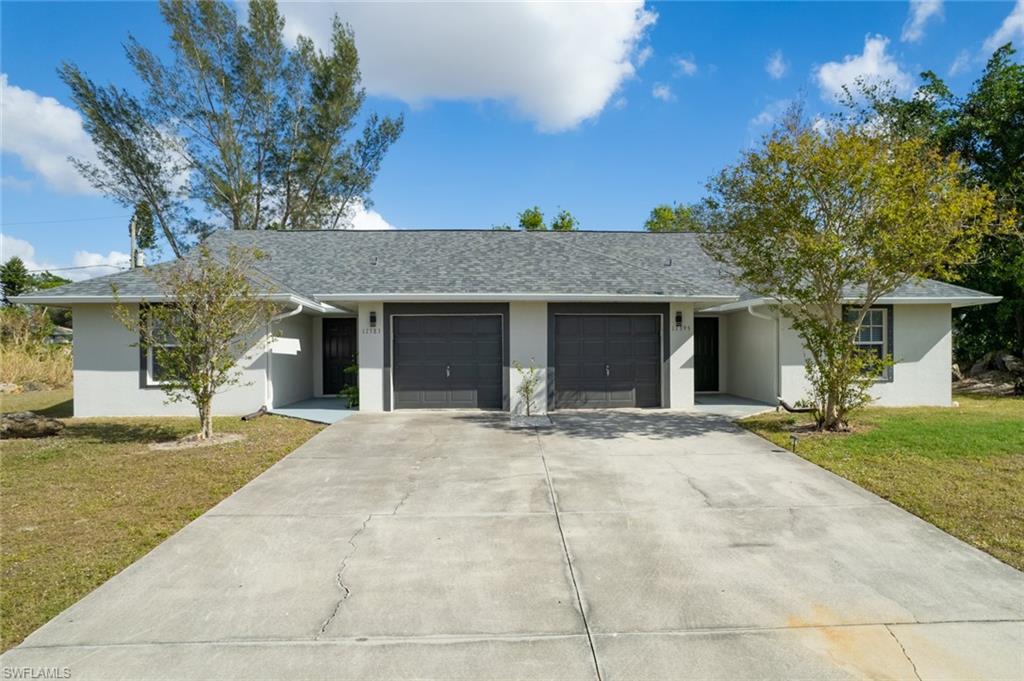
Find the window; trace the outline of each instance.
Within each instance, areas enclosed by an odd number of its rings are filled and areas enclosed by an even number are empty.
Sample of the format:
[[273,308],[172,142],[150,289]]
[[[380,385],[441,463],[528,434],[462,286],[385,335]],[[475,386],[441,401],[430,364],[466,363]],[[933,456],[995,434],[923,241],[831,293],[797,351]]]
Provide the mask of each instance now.
[[[859,349],[870,352],[880,359],[884,358],[887,354],[886,339],[886,310],[873,308],[867,311],[857,333],[855,344]],[[852,310],[848,313],[851,321],[856,319],[857,312]]]
[[150,318],[150,323],[154,325],[152,336],[155,342],[147,346],[145,354],[147,381],[147,385],[160,385],[168,378],[167,368],[160,365],[155,347],[177,347],[177,343],[169,330],[159,327],[159,320]]
[[[880,360],[892,354],[892,308],[887,306],[868,309],[856,334],[854,344],[860,350],[871,353]],[[883,381],[893,381],[893,368],[890,364],[878,378]],[[860,310],[847,308],[845,314],[848,321],[855,322]]]

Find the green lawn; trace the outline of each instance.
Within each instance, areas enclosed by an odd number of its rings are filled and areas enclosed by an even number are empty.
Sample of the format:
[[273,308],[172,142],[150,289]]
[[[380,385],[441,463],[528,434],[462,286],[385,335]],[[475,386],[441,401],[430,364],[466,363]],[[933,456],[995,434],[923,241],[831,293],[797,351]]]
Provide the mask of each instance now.
[[[0,449],[0,606],[0,649],[7,649],[131,563],[322,429],[318,424],[267,415],[248,423],[232,417],[215,419],[216,430],[245,434],[243,441],[210,447],[168,451],[149,451],[148,443],[175,439],[196,430],[197,419],[171,418],[71,419],[60,436],[35,440],[7,440]],[[0,396],[0,411],[32,410],[60,418],[70,416],[70,390]]]
[[1015,567],[1024,570],[1024,400],[1017,398],[994,398],[957,396],[958,408],[869,408],[855,415],[851,434],[821,434],[806,430],[810,418],[785,414],[760,415],[740,422],[744,427],[788,449],[794,429],[798,437],[797,455],[846,478]]

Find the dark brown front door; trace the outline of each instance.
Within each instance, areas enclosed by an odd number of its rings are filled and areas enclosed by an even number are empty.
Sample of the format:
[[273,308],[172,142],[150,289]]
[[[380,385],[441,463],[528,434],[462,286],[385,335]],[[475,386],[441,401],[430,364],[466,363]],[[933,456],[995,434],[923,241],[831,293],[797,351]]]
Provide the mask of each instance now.
[[719,318],[705,317],[696,317],[694,339],[695,391],[719,391]]
[[354,384],[357,378],[355,374],[344,374],[344,368],[356,363],[357,344],[356,339],[356,318],[323,318],[323,390],[325,395],[337,394],[342,388]]

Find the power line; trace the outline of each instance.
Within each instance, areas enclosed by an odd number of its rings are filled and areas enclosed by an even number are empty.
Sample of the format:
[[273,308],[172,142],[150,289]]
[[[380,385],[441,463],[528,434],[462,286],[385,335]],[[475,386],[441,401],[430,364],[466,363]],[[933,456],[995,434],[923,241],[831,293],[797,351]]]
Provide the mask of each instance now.
[[75,266],[54,268],[27,270],[30,273],[38,273],[64,271],[70,270],[89,269],[102,267],[111,268],[123,271],[129,269],[127,264],[123,265],[99,264],[94,265],[82,266]]
[[110,220],[126,218],[130,218],[130,215],[121,215],[117,216],[97,217],[51,220],[29,221],[0,224],[0,227],[7,227],[40,224],[51,224],[106,220]]

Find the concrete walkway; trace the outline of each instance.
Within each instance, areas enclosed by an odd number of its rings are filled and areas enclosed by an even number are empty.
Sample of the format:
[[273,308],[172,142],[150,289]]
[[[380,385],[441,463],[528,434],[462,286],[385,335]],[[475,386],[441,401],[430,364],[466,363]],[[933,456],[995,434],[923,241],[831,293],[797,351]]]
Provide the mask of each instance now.
[[1024,575],[843,480],[738,429],[722,416],[633,412],[559,414],[552,429],[509,429],[507,416],[472,413],[357,414],[334,425],[62,614],[1,658],[4,667],[67,668],[72,679],[596,679],[674,679],[1021,678],[1024,666]]

